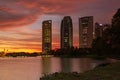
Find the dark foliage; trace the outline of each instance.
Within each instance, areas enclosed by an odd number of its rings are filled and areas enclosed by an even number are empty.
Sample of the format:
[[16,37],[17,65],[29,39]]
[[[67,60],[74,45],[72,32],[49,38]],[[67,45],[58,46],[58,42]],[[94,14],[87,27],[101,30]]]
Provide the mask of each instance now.
[[9,57],[14,57],[21,56],[34,57],[39,56],[39,53],[29,53],[21,52],[17,52],[15,53],[7,53],[6,56]]
[[112,23],[112,27],[110,28],[106,28],[108,29],[104,30],[103,35],[102,37],[96,38],[93,42],[93,46],[92,44],[93,48],[93,52],[96,54],[97,53],[103,55],[116,55],[114,56],[120,55],[120,9],[118,9],[117,13],[113,16]]

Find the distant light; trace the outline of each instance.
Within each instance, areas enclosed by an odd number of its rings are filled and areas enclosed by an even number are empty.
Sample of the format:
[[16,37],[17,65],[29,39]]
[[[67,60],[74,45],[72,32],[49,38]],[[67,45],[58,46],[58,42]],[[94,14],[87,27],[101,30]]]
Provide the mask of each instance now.
[[103,24],[98,24],[101,26],[103,26]]

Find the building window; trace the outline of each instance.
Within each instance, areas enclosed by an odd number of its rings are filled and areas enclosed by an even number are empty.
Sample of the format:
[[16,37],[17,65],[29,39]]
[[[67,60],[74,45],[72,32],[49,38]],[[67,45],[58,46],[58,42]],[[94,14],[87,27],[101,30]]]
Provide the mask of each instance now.
[[49,43],[50,42],[50,38],[46,37],[45,40],[45,42]]
[[83,34],[87,34],[88,33],[88,29],[86,28],[83,29]]
[[83,42],[87,42],[87,35],[85,33],[82,37]]
[[64,37],[64,42],[68,42],[68,37]]
[[68,42],[68,40],[66,39],[64,39],[64,42]]
[[45,36],[49,36],[50,34],[50,29],[48,28],[44,30],[44,32]]
[[83,42],[85,43],[80,44],[85,47],[86,45],[87,47],[87,42]]

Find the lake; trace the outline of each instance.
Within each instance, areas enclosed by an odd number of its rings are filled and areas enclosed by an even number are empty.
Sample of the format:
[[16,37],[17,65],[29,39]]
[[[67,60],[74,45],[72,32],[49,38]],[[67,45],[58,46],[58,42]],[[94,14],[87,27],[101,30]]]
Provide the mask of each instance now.
[[41,76],[45,75],[43,74],[48,74],[56,72],[82,72],[93,69],[95,67],[99,64],[107,62],[113,62],[116,60],[107,59],[109,60],[95,60],[88,58],[63,58],[51,57],[45,58],[47,57],[20,57],[14,58],[10,57],[6,57],[4,58],[0,58],[0,80],[39,80]]

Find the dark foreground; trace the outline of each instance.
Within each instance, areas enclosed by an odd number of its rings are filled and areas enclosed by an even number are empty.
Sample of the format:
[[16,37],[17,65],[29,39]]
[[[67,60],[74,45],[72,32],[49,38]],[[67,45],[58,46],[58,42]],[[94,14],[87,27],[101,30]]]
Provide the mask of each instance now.
[[120,80],[120,62],[118,62],[116,63],[110,64],[106,66],[100,66],[95,68],[95,69],[88,71],[84,73],[74,73],[76,72],[70,73],[56,73],[48,75],[44,75],[41,79],[40,77],[40,80]]

